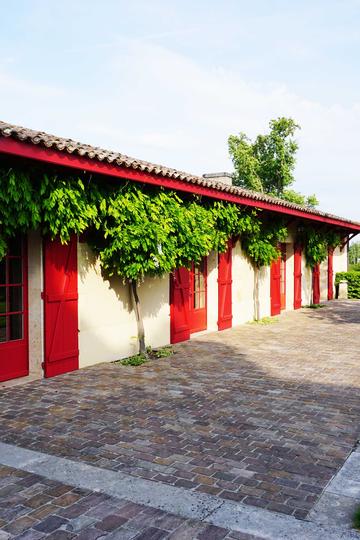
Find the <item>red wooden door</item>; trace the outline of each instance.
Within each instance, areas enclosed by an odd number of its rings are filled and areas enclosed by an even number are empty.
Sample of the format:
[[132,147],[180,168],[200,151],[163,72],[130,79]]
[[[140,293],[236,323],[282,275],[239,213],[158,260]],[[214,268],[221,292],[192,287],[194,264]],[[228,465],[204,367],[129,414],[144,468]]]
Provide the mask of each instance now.
[[313,304],[319,304],[320,302],[320,266],[318,263],[313,269],[312,279],[313,291]]
[[207,263],[205,257],[199,265],[192,264],[190,271],[189,309],[190,332],[193,333],[207,329]]
[[47,239],[44,243],[44,312],[45,318],[44,322],[45,336],[45,356],[44,369],[45,377],[50,377],[78,369],[79,358],[78,341],[78,297],[77,274],[77,238],[74,234],[67,245],[62,245],[59,240],[51,241]]
[[170,284],[170,337],[171,343],[176,343],[188,340],[190,336],[189,307],[189,298],[190,276],[189,270],[185,268],[180,268],[171,273]]
[[302,302],[302,250],[300,246],[295,244],[294,247],[294,309],[298,309],[301,308]]
[[20,238],[11,240],[6,257],[0,261],[0,382],[28,375],[29,371],[28,351],[28,297],[27,258],[26,241]]
[[333,268],[333,250],[329,248],[328,257],[328,300],[333,300],[334,287]]
[[218,329],[221,330],[231,328],[232,324],[232,242],[229,240],[227,251],[219,254],[218,261]]
[[280,314],[281,309],[280,288],[281,269],[280,268],[280,256],[277,261],[273,261],[271,265],[270,276],[270,287],[271,309],[271,314],[272,316]]
[[280,298],[281,310],[287,309],[286,308],[286,255],[287,257],[286,250],[286,244],[284,243],[280,245],[281,254],[280,257]]

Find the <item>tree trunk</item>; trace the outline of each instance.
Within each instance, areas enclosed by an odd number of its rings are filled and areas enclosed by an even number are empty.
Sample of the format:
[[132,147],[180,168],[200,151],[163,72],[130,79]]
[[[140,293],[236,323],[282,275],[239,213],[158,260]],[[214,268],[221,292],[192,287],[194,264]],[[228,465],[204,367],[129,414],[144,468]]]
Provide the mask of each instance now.
[[255,265],[254,268],[254,291],[253,295],[254,299],[254,320],[258,321],[259,319],[260,306],[259,305],[259,267]]
[[145,337],[145,333],[142,315],[141,310],[140,302],[137,290],[137,284],[135,280],[129,282],[132,299],[136,317],[138,334],[139,354],[146,355]]

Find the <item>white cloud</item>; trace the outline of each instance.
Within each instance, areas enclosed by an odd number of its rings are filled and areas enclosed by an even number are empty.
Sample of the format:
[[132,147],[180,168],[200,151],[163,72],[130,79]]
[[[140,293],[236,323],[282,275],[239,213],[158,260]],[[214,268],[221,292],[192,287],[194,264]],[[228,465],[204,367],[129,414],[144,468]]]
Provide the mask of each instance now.
[[100,83],[92,88],[88,81],[60,87],[40,85],[33,81],[20,81],[0,72],[0,109],[2,118],[75,138],[114,149],[141,158],[165,164],[196,173],[231,170],[231,164],[227,155],[227,138],[229,134],[244,131],[253,136],[266,129],[270,119],[279,116],[292,116],[302,127],[299,137],[300,147],[297,171],[297,189],[307,193],[316,192],[325,210],[359,220],[358,202],[360,195],[359,169],[357,163],[360,147],[360,103],[355,103],[345,107],[337,104],[329,105],[307,99],[295,93],[287,85],[273,84],[255,84],[244,80],[242,73],[216,66],[204,67],[184,56],[144,41],[119,41],[113,48],[107,47],[106,57],[94,67]]

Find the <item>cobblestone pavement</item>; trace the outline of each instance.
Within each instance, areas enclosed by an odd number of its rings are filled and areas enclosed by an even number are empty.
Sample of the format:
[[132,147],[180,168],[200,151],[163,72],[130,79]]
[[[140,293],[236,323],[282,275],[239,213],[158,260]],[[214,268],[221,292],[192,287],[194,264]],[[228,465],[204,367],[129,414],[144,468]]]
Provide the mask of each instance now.
[[334,302],[320,310],[307,309],[282,315],[276,323],[268,325],[249,324],[224,332],[209,334],[177,346],[175,356],[135,368],[105,364],[46,380],[6,389],[0,392],[0,437],[2,441],[158,481],[305,518],[327,483],[341,466],[356,442],[360,431],[360,301]]
[[8,533],[10,539],[27,540],[39,540],[43,538],[54,540],[93,540],[105,538],[109,540],[158,540],[162,539],[183,540],[220,540],[225,539],[256,540],[255,536],[243,534],[197,521],[184,519],[175,515],[120,499],[63,484],[40,476],[0,465],[0,533]]

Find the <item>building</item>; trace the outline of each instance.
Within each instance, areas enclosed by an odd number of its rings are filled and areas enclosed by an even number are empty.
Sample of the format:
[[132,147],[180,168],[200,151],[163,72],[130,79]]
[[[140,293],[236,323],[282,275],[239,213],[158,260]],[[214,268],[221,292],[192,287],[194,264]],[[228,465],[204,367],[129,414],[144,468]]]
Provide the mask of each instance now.
[[[38,231],[29,231],[26,239],[14,240],[0,266],[0,381],[31,375],[48,377],[105,361],[112,361],[137,353],[137,326],[127,287],[118,279],[107,280],[102,277],[99,264],[86,242],[74,236],[68,245],[42,238]],[[264,317],[299,308],[303,305],[332,299],[334,294],[334,274],[347,269],[347,239],[360,231],[360,224],[315,210],[310,210],[288,202],[232,186],[228,173],[199,177],[58,137],[0,122],[0,159],[42,164],[43,168],[52,165],[89,172],[102,176],[110,176],[121,184],[124,180],[153,185],[244,205],[288,216],[290,235],[281,247],[281,258],[269,268],[262,268],[259,277],[259,316]],[[156,347],[189,339],[201,332],[220,331],[254,319],[254,268],[242,252],[241,241],[229,243],[225,254],[211,253],[200,265],[189,270],[181,269],[160,278],[146,278],[139,288],[147,340],[149,346]],[[330,253],[326,262],[312,272],[306,265],[301,248],[295,244],[296,227],[304,220],[337,229],[344,238],[343,246]]]

